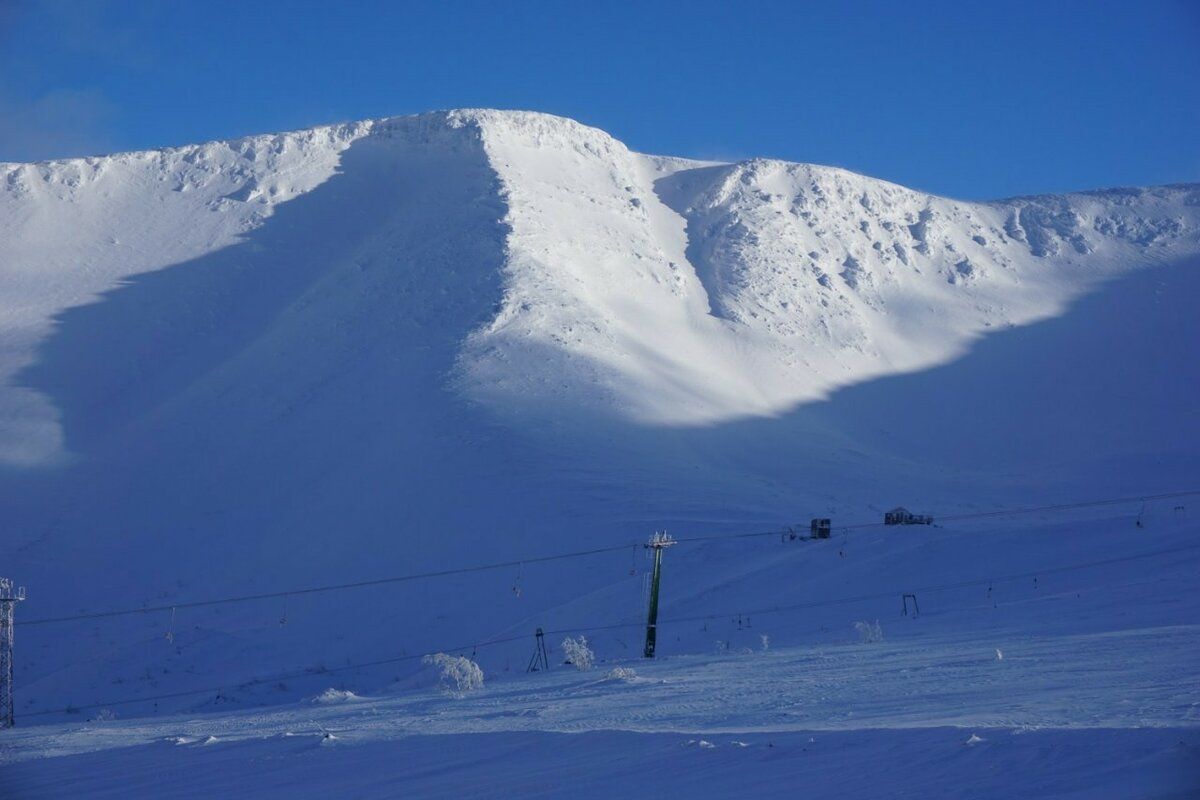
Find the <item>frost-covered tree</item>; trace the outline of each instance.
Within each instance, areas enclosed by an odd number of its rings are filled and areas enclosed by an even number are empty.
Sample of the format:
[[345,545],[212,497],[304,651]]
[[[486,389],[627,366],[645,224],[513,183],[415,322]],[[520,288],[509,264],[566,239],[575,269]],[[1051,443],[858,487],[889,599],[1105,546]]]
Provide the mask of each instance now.
[[466,657],[449,655],[444,653],[423,656],[422,663],[439,668],[441,684],[443,688],[461,695],[467,692],[482,688],[484,681],[484,673],[477,663]]
[[567,661],[581,671],[590,669],[594,662],[594,653],[589,647],[585,636],[581,635],[577,639],[565,638],[561,645],[566,657]]

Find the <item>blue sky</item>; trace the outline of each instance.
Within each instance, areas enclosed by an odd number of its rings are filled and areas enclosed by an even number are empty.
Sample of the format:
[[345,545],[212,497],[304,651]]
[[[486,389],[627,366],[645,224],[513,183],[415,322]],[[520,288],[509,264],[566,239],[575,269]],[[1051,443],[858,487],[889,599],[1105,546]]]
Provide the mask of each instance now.
[[24,160],[171,145],[341,121],[463,106],[529,108],[570,116],[605,129],[639,151],[729,160],[756,155],[832,164],[947,195],[974,198],[1111,186],[1200,180],[1200,1],[1105,2],[787,2],[443,2],[380,3],[289,0],[158,2],[0,0],[0,160]]

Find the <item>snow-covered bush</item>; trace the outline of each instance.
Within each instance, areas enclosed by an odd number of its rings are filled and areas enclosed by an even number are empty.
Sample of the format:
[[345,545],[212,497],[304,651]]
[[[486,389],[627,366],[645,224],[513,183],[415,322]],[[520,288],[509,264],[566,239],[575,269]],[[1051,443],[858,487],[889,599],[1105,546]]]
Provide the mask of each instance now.
[[589,670],[594,664],[594,653],[589,647],[585,637],[581,634],[578,639],[566,638],[562,642],[561,646],[566,656],[567,661],[575,666],[577,670]]
[[605,680],[620,681],[630,683],[636,682],[638,678],[636,671],[632,668],[616,667],[606,674]]
[[474,690],[482,688],[484,681],[484,676],[480,666],[468,658],[461,656],[454,656],[443,653],[424,656],[422,660],[423,664],[434,665],[440,670],[441,684],[444,689],[462,694]]
[[854,627],[858,632],[860,637],[860,641],[864,643],[871,643],[883,641],[883,634],[881,626],[878,620],[873,623],[862,621],[854,622]]
[[360,701],[362,698],[348,690],[341,690],[333,688],[329,688],[320,694],[309,699],[310,703],[316,705],[327,705],[347,703]]

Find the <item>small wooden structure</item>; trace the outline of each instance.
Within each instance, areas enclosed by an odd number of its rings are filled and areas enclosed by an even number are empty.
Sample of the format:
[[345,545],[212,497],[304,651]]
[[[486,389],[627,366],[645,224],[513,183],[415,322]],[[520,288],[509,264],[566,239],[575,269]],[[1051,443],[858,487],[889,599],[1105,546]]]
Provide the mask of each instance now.
[[831,535],[831,519],[825,518],[812,518],[810,525],[810,537],[814,539],[828,539]]

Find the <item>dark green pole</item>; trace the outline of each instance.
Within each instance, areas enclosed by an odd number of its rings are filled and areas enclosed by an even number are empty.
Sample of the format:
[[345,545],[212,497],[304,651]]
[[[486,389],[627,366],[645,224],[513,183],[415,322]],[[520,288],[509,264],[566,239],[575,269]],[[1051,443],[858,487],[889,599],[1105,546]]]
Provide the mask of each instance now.
[[664,532],[660,534],[656,532],[646,547],[654,550],[654,563],[651,582],[644,654],[645,658],[655,658],[659,596],[663,550],[675,542]]

